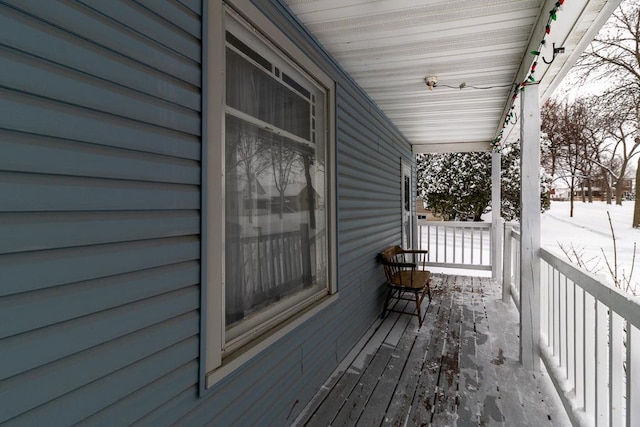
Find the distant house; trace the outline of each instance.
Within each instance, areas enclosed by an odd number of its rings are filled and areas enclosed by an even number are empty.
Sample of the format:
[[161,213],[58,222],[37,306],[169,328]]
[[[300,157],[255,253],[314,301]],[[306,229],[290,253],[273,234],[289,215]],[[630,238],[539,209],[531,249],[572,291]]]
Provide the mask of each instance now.
[[282,196],[275,186],[270,187],[269,193],[271,197],[269,199],[272,213],[278,213],[282,204],[283,208],[283,212],[297,212],[308,209],[311,202],[314,209],[319,209],[321,196],[313,187],[309,192],[309,188],[306,184],[300,183],[291,183],[286,186]]

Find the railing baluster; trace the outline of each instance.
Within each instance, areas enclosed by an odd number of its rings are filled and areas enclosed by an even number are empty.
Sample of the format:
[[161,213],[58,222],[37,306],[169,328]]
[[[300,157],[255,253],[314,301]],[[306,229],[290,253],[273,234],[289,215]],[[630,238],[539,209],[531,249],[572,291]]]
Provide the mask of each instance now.
[[465,261],[465,230],[466,229],[462,228],[462,251],[461,249],[462,255],[462,262],[464,265]]
[[471,263],[473,266],[474,262],[474,232],[473,228],[470,229],[471,235]]
[[[611,406],[613,406],[614,402],[613,398],[614,396],[613,371],[614,373],[614,359],[615,337],[615,332],[613,328],[613,313],[610,312],[608,319],[609,334],[608,351],[608,370],[607,374],[608,394],[608,399]],[[613,408],[610,408],[608,420],[607,421],[609,426],[618,425],[620,424],[613,424],[613,415],[614,411]]]
[[576,335],[580,340],[577,346],[580,351],[575,353],[579,355],[580,369],[578,369],[578,363],[576,363],[576,384],[575,388],[576,392],[576,398],[580,399],[579,403],[583,410],[586,406],[585,384],[586,366],[585,358],[586,356],[585,330],[586,332],[585,323],[585,293],[582,289],[576,296],[580,295],[580,305],[576,304],[580,310],[580,322],[577,322],[576,326],[580,325],[580,330],[576,331]]
[[600,397],[598,391],[600,390],[599,383],[600,378],[599,371],[600,357],[600,353],[598,350],[598,345],[600,340],[598,334],[598,315],[599,317],[598,308],[598,300],[594,300],[594,326],[593,337],[595,341],[594,349],[593,353],[595,357],[594,373],[595,381],[593,382],[595,386],[594,395],[595,402],[594,405],[594,417],[595,425],[598,425],[600,411],[599,398]]
[[444,229],[444,261],[446,264],[447,260],[447,252],[448,247],[447,242],[447,233],[448,227],[445,226]]
[[[547,322],[548,324],[547,329],[548,327],[547,333],[549,341],[549,346],[555,347],[554,337],[553,330],[553,314],[555,309],[555,305],[553,303],[553,291],[555,287],[555,278],[556,272],[555,268],[549,268],[549,285],[547,306],[549,311],[547,314],[548,318]],[[552,351],[555,353],[555,350]]]
[[558,357],[558,336],[557,325],[557,312],[558,308],[557,296],[558,294],[557,289],[559,286],[559,272],[554,272],[558,275],[554,274],[553,299],[553,333],[552,331],[553,339],[553,355]]
[[609,425],[614,426],[621,426],[624,422],[624,395],[623,391],[625,386],[624,369],[625,358],[624,355],[624,341],[627,337],[623,334],[625,327],[624,320],[618,315],[610,309],[609,321],[610,327],[609,354],[609,399],[610,403],[609,418]]
[[516,254],[515,258],[516,260],[515,279],[518,298],[520,298],[521,292],[521,282],[520,278],[521,264],[521,258],[520,254],[519,245],[520,240],[518,237],[517,242],[518,240],[518,245],[514,245],[514,250]]
[[483,262],[484,243],[483,245],[484,238],[483,240],[484,235],[483,231],[480,229],[479,233],[480,235],[480,263],[482,266]]
[[640,419],[634,419],[634,415],[632,412],[637,402],[631,402],[633,380],[634,381],[632,373],[635,373],[635,367],[632,360],[632,346],[634,343],[632,340],[632,332],[634,328],[627,319],[626,328],[626,374],[625,378],[626,386],[626,402],[625,400],[626,408],[626,426],[631,426],[633,421],[637,423]]
[[540,283],[540,294],[541,302],[540,306],[541,312],[540,318],[541,322],[541,340],[543,336],[546,342],[542,343],[541,341],[541,345],[546,345],[548,348],[548,317],[547,313],[548,309],[547,305],[548,297],[548,271],[550,267],[548,263],[541,259],[540,266],[540,274],[541,278]]
[[606,312],[607,308],[603,304],[596,300],[596,344],[595,348],[596,356],[596,382],[596,425],[606,425],[608,421],[608,409],[609,405],[608,398],[608,364],[607,362],[608,352],[609,326],[609,320]]
[[628,322],[627,337],[627,403],[627,426],[636,426],[640,425],[640,330]]
[[436,257],[435,262],[439,262],[439,242],[440,226],[435,226],[436,234],[435,232],[436,240]]
[[454,227],[452,231],[453,231],[453,260],[454,264],[457,260],[456,259],[456,228]]
[[[585,347],[584,351],[586,363],[585,364],[585,406],[587,413],[593,417],[594,422],[597,414],[596,399],[596,393],[597,387],[596,380],[596,366],[597,358],[595,349],[597,344],[596,333],[596,320],[597,314],[595,304],[598,302],[589,294],[585,292],[585,309],[587,306],[590,310],[586,311],[585,323],[585,334]],[[593,379],[593,381],[586,380]]]
[[431,246],[431,224],[430,226],[427,222],[427,245],[428,255],[428,259],[430,262],[434,262],[436,261],[432,259],[433,252]]
[[576,390],[577,374],[576,352],[577,342],[577,335],[576,324],[577,320],[576,307],[576,284],[572,280],[572,347],[572,351],[569,360],[572,360],[572,381],[573,389]]
[[564,323],[566,323],[565,318],[566,313],[563,313],[562,307],[566,307],[566,299],[563,298],[564,293],[563,290],[563,282],[566,291],[566,276],[563,275],[558,284],[558,349],[560,361],[560,366],[566,373],[566,354],[564,351],[564,343],[566,340],[566,336],[563,329]]

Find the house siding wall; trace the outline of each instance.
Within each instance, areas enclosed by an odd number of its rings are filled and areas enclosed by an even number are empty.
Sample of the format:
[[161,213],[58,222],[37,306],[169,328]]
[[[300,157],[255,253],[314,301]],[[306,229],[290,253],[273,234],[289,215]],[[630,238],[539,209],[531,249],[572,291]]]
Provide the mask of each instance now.
[[291,333],[200,396],[199,392],[200,264],[201,43],[203,6],[199,0],[79,1],[8,0],[0,4],[0,294],[0,423],[20,425],[57,424],[101,424],[282,425],[292,421],[379,314],[383,295],[382,272],[374,257],[384,246],[400,242],[400,159],[412,160],[409,145],[377,109],[276,0],[254,3],[336,81],[336,134],[338,302]]

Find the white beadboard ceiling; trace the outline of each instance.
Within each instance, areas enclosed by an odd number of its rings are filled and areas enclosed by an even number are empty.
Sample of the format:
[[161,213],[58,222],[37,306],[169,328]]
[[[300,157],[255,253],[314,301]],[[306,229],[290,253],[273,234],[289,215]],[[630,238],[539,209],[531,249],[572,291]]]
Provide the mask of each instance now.
[[[541,100],[547,99],[621,0],[565,0],[551,26],[551,32],[545,37],[545,27],[556,0],[285,0],[291,10],[337,61],[378,105],[413,145],[414,152],[463,151],[486,150],[502,129],[505,115],[509,111],[514,85],[525,80],[529,74],[534,57],[528,52],[537,48],[544,37],[547,45],[542,49],[542,57],[552,59],[552,42],[567,49],[549,66],[539,60],[534,75],[540,83]],[[424,81],[427,76],[438,76],[438,83],[434,90],[428,91]],[[506,139],[517,139],[518,127],[510,126],[503,131]]]

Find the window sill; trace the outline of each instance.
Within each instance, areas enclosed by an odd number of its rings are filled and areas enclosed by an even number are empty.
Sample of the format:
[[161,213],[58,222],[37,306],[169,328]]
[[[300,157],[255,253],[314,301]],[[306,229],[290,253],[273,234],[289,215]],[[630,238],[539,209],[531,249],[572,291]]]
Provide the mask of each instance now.
[[205,389],[210,388],[264,350],[274,344],[280,339],[300,326],[305,322],[338,300],[338,293],[327,296],[292,318],[282,324],[271,332],[246,345],[243,349],[239,349],[235,354],[224,359],[221,366],[210,372],[205,375]]

